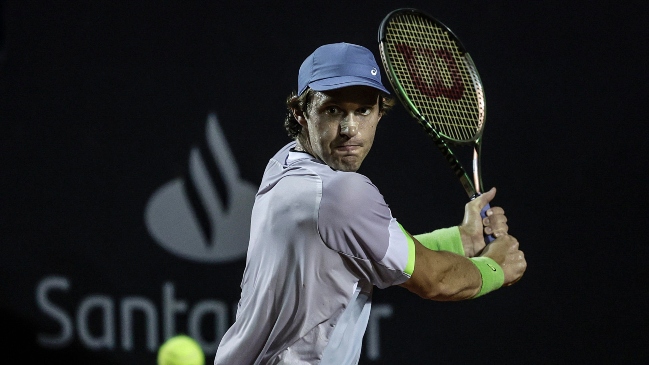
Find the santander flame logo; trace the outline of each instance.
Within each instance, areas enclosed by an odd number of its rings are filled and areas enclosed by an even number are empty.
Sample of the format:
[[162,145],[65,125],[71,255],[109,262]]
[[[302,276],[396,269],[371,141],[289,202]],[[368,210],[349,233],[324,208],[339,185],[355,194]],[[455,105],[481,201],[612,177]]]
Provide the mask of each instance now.
[[192,147],[189,158],[188,171],[185,177],[172,180],[160,187],[150,198],[145,209],[145,223],[151,237],[160,245],[171,253],[189,260],[214,263],[222,263],[244,258],[248,247],[250,217],[257,189],[254,185],[240,178],[237,165],[217,120],[216,114],[208,114],[206,126],[206,143]]

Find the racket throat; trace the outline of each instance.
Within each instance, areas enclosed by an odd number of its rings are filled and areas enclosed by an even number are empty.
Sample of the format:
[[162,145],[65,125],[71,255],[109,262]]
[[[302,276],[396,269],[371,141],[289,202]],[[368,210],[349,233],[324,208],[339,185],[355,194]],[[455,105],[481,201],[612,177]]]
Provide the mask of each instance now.
[[473,176],[473,184],[475,188],[475,192],[477,192],[473,195],[480,195],[482,192],[482,187],[479,171],[480,168],[478,152],[475,148],[473,154],[472,168],[474,173]]
[[458,177],[463,187],[467,193],[470,199],[472,200],[476,197],[480,195],[474,188],[473,184],[472,183],[466,174],[462,174],[462,175]]

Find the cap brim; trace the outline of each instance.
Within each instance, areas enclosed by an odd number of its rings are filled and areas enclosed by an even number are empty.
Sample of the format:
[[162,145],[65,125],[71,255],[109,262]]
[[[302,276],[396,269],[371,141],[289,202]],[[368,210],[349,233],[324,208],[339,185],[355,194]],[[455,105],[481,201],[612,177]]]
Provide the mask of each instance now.
[[387,94],[391,93],[380,83],[373,80],[360,77],[348,76],[340,76],[338,77],[333,77],[321,80],[314,81],[308,84],[310,88],[316,91],[325,91],[352,86],[368,86],[379,90]]

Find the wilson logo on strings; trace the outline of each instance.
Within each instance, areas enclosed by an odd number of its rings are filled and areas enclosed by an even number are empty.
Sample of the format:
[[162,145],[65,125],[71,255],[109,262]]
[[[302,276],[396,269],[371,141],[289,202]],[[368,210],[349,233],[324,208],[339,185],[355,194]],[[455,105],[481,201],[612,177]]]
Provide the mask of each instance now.
[[[426,48],[413,48],[404,44],[397,44],[396,49],[404,58],[409,73],[416,87],[422,94],[432,98],[443,96],[451,100],[458,100],[462,98],[465,90],[465,87],[462,81],[461,73],[451,52],[444,49],[433,50]],[[417,62],[417,55],[424,58],[424,62],[431,67],[426,70],[421,70]],[[421,76],[421,72],[430,72],[430,78],[434,81],[429,85]],[[452,82],[450,86],[445,85],[443,74],[449,74]],[[447,71],[443,72],[439,69],[438,60],[446,65]]]

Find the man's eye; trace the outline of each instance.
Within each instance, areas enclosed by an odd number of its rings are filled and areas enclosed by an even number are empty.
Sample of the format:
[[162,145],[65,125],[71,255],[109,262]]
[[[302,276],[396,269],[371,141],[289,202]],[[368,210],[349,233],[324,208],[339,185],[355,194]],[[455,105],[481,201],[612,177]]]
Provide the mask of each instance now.
[[358,113],[364,116],[366,116],[370,114],[371,112],[371,108],[360,108],[358,111]]
[[335,114],[339,112],[339,109],[336,107],[328,107],[326,110],[327,113],[331,114]]

